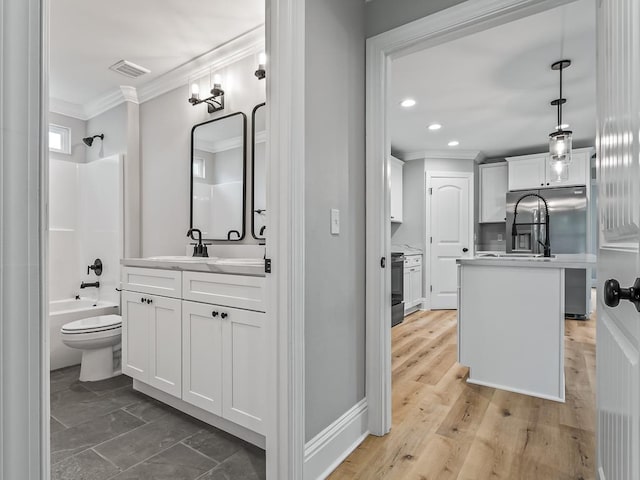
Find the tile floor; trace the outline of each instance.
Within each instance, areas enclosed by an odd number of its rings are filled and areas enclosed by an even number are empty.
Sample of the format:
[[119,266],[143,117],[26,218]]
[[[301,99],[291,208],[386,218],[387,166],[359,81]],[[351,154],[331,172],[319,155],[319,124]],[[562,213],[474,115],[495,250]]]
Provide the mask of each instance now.
[[79,367],[71,367],[51,372],[51,471],[53,480],[162,480],[265,480],[265,458],[264,451],[133,390],[130,377],[122,376],[99,382],[82,382],[78,381]]

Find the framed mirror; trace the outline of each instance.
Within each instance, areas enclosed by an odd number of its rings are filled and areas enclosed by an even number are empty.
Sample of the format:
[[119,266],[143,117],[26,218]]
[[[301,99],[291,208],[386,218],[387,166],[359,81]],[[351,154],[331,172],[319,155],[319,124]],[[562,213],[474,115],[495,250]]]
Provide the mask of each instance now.
[[246,114],[239,112],[196,125],[191,130],[191,193],[190,226],[201,230],[203,240],[228,241],[239,241],[245,237],[246,157]]
[[252,114],[252,206],[251,210],[252,214],[252,233],[253,237],[259,240],[265,239],[266,221],[266,115],[266,103],[261,103],[254,108]]

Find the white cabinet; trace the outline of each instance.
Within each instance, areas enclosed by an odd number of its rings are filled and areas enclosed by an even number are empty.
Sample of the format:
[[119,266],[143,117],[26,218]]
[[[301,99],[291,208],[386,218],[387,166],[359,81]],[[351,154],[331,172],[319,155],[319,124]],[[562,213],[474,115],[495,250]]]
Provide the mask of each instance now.
[[403,288],[404,300],[405,314],[415,311],[419,308],[423,301],[423,297],[422,292],[423,288],[422,273],[422,255],[417,254],[415,255],[405,255],[404,274],[404,290]]
[[[191,405],[260,434],[264,434],[264,400],[267,389],[266,350],[264,301],[265,279],[261,277],[127,267],[122,270],[123,290],[123,372],[133,378],[174,396]],[[158,291],[165,292],[168,296],[154,295]]]
[[391,222],[400,223],[403,221],[403,170],[404,162],[394,157],[389,157],[390,169],[390,194],[391,198],[390,203],[390,216]]
[[192,404],[217,415],[222,415],[222,328],[223,322],[218,308],[210,305],[188,301],[183,301],[182,324],[182,352],[183,382],[182,399]]
[[531,155],[507,158],[508,166],[508,184],[509,190],[524,190],[561,187],[565,186],[590,185],[590,172],[591,156],[593,152],[592,148],[576,149],[572,153],[572,162],[568,167],[568,175],[565,181],[554,181],[554,174],[553,167],[550,163],[548,154]]
[[479,223],[500,222],[504,222],[506,218],[506,194],[508,190],[508,169],[506,162],[484,164],[479,166]]
[[182,387],[181,380],[181,300],[133,292],[123,292],[123,322],[122,353],[122,368],[124,373],[169,394],[180,396]]

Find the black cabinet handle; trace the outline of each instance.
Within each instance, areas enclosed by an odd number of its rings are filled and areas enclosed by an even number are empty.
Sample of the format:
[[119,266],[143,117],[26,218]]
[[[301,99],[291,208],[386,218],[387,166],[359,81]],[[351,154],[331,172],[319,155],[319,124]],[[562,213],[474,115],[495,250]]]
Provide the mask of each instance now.
[[610,279],[605,282],[604,287],[604,300],[606,305],[610,307],[617,307],[619,304],[621,299],[631,301],[635,306],[638,312],[640,312],[640,278],[637,277],[632,287],[626,288],[621,288],[619,282],[615,279]]
[[469,250],[469,249],[465,247],[462,249],[463,253],[467,253]]
[[212,317],[217,317],[219,314],[219,312],[215,311],[212,312]]
[[228,317],[228,314],[223,312],[222,314],[221,312],[221,318],[224,319]]
[[145,303],[145,301],[146,301],[144,297],[142,297],[140,301],[142,302],[140,303]]
[[147,303],[150,304],[154,301],[151,299],[147,299]]

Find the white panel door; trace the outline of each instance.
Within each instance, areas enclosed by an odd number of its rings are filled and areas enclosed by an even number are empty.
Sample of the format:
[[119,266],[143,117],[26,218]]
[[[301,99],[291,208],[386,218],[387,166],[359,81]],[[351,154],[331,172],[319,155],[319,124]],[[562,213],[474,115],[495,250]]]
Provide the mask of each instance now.
[[640,138],[640,99],[638,88],[640,81],[640,43],[637,38],[640,27],[640,4],[637,0],[597,1],[597,26],[598,178],[600,233],[600,246],[598,256],[597,359],[597,454],[598,476],[600,480],[640,479],[640,314],[632,303],[624,299],[618,305],[605,299],[605,282],[610,279],[616,279],[622,287],[630,287],[640,275]]
[[192,404],[217,415],[222,415],[222,330],[221,307],[188,301],[182,301],[182,352],[183,382],[182,399]]
[[148,295],[146,296],[150,318],[150,328],[149,345],[150,364],[149,385],[177,397],[181,397],[182,387],[182,370],[181,366],[182,360],[182,345],[181,338],[182,334],[181,321],[181,300],[179,299]]
[[447,176],[432,176],[430,182],[431,194],[429,219],[431,236],[430,242],[431,252],[430,274],[431,286],[431,309],[455,309],[457,305],[457,270],[456,259],[461,257],[470,256],[473,250],[472,225],[473,212],[470,202],[471,196],[472,174],[446,174]]
[[221,314],[223,325],[223,411],[222,416],[229,420],[261,434],[265,434],[264,419],[266,402],[264,396],[257,392],[267,392],[267,385],[265,332],[264,323],[266,314],[244,310],[221,308]]
[[124,291],[122,293],[122,372],[127,375],[135,379],[148,383],[149,379],[149,350],[150,324],[149,307],[144,300],[146,299],[143,294]]

